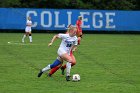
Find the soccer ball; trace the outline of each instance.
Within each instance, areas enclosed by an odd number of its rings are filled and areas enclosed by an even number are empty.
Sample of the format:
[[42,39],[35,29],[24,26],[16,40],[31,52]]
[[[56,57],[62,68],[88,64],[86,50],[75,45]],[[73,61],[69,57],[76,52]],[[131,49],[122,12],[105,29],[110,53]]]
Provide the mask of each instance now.
[[80,81],[80,75],[78,74],[74,74],[72,78],[72,82],[73,81],[75,82]]

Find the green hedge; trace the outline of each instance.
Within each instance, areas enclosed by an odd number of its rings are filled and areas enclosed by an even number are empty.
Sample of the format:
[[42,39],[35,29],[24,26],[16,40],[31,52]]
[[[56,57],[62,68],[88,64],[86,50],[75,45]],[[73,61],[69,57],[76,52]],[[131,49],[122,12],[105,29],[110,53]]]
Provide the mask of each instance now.
[[60,8],[69,9],[94,9],[111,10],[140,10],[140,0],[0,0],[0,7],[16,7],[20,8],[18,7],[24,8],[22,7],[27,8],[25,7],[30,8],[51,8],[62,9]]

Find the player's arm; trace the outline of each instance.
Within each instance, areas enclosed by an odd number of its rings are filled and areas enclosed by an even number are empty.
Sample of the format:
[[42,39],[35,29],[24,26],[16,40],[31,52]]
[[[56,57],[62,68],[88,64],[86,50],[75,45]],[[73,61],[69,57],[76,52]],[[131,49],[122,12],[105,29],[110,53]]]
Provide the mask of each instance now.
[[58,34],[54,36],[51,41],[48,45],[49,46],[51,46],[56,39],[59,38],[63,39],[66,38],[66,34]]
[[80,26],[79,21],[77,19],[76,25],[78,32],[80,28]]
[[76,24],[77,28],[79,25],[79,21],[77,19]]
[[71,51],[76,51],[78,43],[78,39],[76,39],[76,42],[75,40],[74,44],[71,49],[73,50]]
[[73,45],[75,46],[72,46],[72,50],[73,52],[76,51],[77,47],[77,45]]
[[52,39],[48,45],[49,46],[51,46],[56,39],[58,38],[58,34],[56,35],[54,35]]

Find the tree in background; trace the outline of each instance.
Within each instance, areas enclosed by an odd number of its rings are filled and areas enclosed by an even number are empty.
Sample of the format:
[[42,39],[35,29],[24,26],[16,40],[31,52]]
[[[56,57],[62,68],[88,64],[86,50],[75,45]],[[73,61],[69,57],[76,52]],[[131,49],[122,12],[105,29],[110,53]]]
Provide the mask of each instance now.
[[140,10],[140,0],[0,0],[0,7],[16,7],[21,8],[19,7],[28,8],[49,8],[66,9],[93,9],[110,10]]
[[21,4],[20,0],[0,0],[0,7],[19,7]]

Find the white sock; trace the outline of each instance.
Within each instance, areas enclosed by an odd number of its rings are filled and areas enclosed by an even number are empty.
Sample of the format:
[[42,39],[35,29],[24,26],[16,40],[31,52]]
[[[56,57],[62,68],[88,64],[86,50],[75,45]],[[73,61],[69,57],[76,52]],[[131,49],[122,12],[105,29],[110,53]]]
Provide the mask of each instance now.
[[29,39],[31,43],[32,41],[32,36],[29,36]]
[[26,36],[25,34],[22,39],[22,41],[23,43]]
[[42,73],[43,72],[47,71],[51,69],[50,67],[50,63],[49,65],[42,69]]
[[67,62],[66,67],[66,76],[70,76],[71,64],[72,63]]

